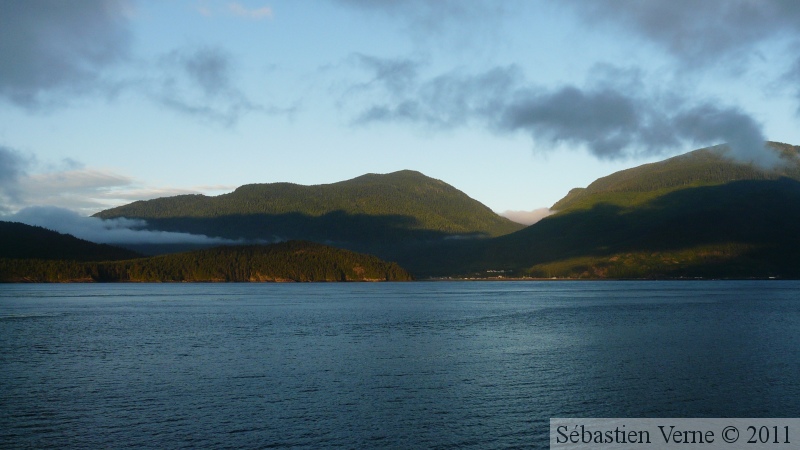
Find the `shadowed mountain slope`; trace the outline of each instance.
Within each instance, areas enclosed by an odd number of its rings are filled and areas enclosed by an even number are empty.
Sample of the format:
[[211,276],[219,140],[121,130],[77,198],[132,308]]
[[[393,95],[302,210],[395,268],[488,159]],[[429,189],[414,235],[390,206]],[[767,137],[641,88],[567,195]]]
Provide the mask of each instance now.
[[0,258],[10,258],[23,259],[30,258],[48,260],[103,261],[128,259],[140,257],[138,253],[105,244],[98,244],[36,226],[27,225],[21,223],[0,221]]

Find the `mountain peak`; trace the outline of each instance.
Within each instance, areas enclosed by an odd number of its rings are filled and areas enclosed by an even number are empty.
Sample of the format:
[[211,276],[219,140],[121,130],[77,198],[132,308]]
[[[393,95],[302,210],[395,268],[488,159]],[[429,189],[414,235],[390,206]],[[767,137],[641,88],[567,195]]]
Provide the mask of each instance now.
[[154,229],[189,232],[236,239],[305,239],[329,242],[381,241],[391,238],[432,239],[455,235],[496,236],[519,230],[522,226],[499,216],[484,205],[444,182],[412,170],[403,170],[386,174],[367,174],[346,181],[310,186],[288,183],[251,184],[242,186],[230,193],[212,197],[171,197],[137,202],[100,212],[96,216],[106,219],[120,217],[143,219]]

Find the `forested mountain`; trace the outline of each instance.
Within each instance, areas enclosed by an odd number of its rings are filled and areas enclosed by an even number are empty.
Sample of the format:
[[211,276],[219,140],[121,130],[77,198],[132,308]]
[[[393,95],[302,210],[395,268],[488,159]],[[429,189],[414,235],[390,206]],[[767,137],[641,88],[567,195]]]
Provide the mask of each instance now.
[[288,183],[256,184],[241,186],[232,193],[211,197],[200,195],[186,195],[142,201],[100,212],[96,216],[105,219],[121,217],[145,219],[151,229],[188,232],[235,239],[305,239],[358,248],[373,249],[376,242],[385,245],[408,240],[433,240],[453,236],[498,236],[519,230],[524,227],[497,215],[487,207],[442,181],[430,178],[418,172],[408,170],[383,175],[371,174],[333,184],[306,186]]
[[[409,170],[386,175],[368,175],[332,185],[302,186],[284,183],[246,186],[219,197],[183,196],[140,202],[100,213],[101,218],[126,217],[146,219],[153,228],[236,238],[264,239],[300,236],[372,253],[397,262],[417,276],[489,276],[594,278],[777,277],[800,278],[800,147],[771,143],[783,163],[770,170],[728,159],[725,146],[702,149],[663,161],[624,170],[596,180],[586,188],[575,189],[553,206],[558,212],[529,227],[508,234],[519,227],[494,215],[489,209],[446,184]],[[317,244],[293,242],[271,246],[228,247],[136,260],[100,263],[27,260],[28,270],[47,282],[66,279],[148,281],[204,281],[406,279],[410,276],[395,264]],[[19,279],[20,260],[3,259],[0,279]],[[496,236],[484,239],[452,239],[471,236]],[[98,257],[83,256],[84,261]]]
[[570,191],[568,195],[553,205],[551,209],[561,211],[590,208],[599,203],[630,206],[647,201],[676,190],[694,187],[717,185],[744,180],[775,180],[785,177],[800,181],[800,147],[782,143],[771,142],[770,145],[784,163],[773,168],[763,168],[756,165],[737,162],[725,156],[728,150],[724,145],[697,150],[662,161],[620,171],[595,181],[586,188],[577,188]]
[[13,222],[0,221],[0,258],[33,258],[47,260],[102,261],[128,259],[140,257],[138,253],[105,244],[98,244],[83,240],[67,234],[63,234],[40,227]]
[[412,277],[397,264],[383,261],[373,256],[360,254],[323,245],[306,242],[293,241],[279,244],[265,245],[221,247],[197,251],[122,261],[86,262],[59,260],[21,259],[0,258],[0,282],[89,282],[93,281],[110,282],[114,281],[143,282],[197,282],[332,281],[408,281]]
[[486,274],[486,270],[504,270],[517,276],[600,278],[727,277],[800,277],[800,147],[773,143],[773,149],[783,155],[784,164],[773,169],[765,169],[724,158],[725,147],[703,149],[663,161],[622,171],[597,180],[585,189],[574,190],[553,206],[559,212],[521,231],[484,242],[473,242],[457,247],[444,247],[422,267],[417,267],[418,274],[442,274],[437,268],[447,267],[450,272]]

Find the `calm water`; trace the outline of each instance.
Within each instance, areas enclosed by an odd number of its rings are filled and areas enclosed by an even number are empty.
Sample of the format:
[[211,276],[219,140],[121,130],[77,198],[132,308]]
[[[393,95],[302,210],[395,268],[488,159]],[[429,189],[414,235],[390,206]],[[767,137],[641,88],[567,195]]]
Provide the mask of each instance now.
[[27,448],[284,448],[470,448],[547,447],[549,417],[800,417],[800,282],[707,282],[572,282],[340,284],[222,284],[0,285],[0,447]]

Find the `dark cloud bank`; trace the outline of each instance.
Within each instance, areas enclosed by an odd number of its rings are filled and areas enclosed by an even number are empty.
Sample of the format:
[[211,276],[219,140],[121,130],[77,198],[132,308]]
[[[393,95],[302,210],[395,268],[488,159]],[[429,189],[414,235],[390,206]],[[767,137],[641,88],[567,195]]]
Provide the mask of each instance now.
[[31,161],[16,150],[0,145],[0,213],[8,212],[8,205],[18,203],[20,195],[19,184],[19,180],[23,177],[27,175],[27,170],[30,165]]
[[[228,126],[234,124],[247,113],[290,114],[294,109],[258,104],[234,86],[234,61],[230,54],[221,48],[198,45],[168,52],[153,60],[132,64],[136,58],[131,51],[132,35],[128,18],[134,7],[125,0],[2,0],[0,4],[0,62],[0,98],[28,110],[47,110],[67,104],[77,98],[89,96],[113,97],[128,92],[146,96],[159,105],[187,116]],[[126,69],[125,76],[113,71],[118,68]]]
[[[452,72],[423,80],[419,78],[419,64],[407,59],[383,59],[358,55],[359,64],[373,75],[371,82],[359,85],[361,89],[381,87],[384,91],[356,115],[356,124],[397,121],[442,128],[479,124],[500,132],[525,132],[538,141],[585,146],[600,159],[673,152],[688,143],[703,145],[728,142],[739,159],[770,165],[777,160],[763,149],[764,138],[760,124],[740,108],[711,99],[697,99],[678,92],[653,92],[610,76],[584,86],[568,85],[548,88],[528,85],[515,67],[500,67],[481,73]],[[799,55],[800,41],[800,2],[793,0],[665,0],[661,1],[611,0],[601,2],[566,0],[562,2],[544,2],[538,6],[563,8],[577,15],[589,29],[600,33],[616,27],[622,38],[639,39],[654,44],[675,58],[677,71],[700,71],[716,67],[738,70],[747,68],[747,63],[760,58],[759,45],[788,46],[790,55]],[[478,1],[417,3],[392,1],[336,0],[353,8],[385,14],[421,31],[430,40],[440,33],[460,27],[472,28],[485,17],[499,19],[516,6],[512,2],[496,8],[497,2]],[[787,66],[787,71],[780,79],[771,81],[789,89],[800,99],[800,55],[776,62]]]
[[[701,144],[728,142],[742,159],[768,163],[768,155],[759,149],[764,138],[759,124],[741,109],[714,101],[702,101],[662,92],[649,92],[633,83],[607,76],[582,86],[537,87],[527,82],[515,66],[498,67],[481,73],[452,72],[420,80],[418,62],[357,55],[358,64],[373,74],[371,80],[356,87],[364,93],[381,94],[357,115],[355,123],[406,121],[444,129],[478,123],[500,133],[524,132],[538,141],[584,146],[600,158],[619,158],[639,154],[669,153],[687,142]],[[253,103],[233,82],[234,65],[231,56],[222,49],[202,46],[168,52],[150,66],[154,72],[134,80],[109,81],[106,76],[111,68],[129,59],[131,38],[124,0],[83,0],[75,3],[56,0],[6,0],[0,3],[0,59],[14,64],[0,64],[0,97],[18,106],[35,109],[78,95],[130,89],[143,93],[162,106],[186,115],[230,125],[249,112],[291,113],[292,108],[274,108]],[[751,0],[661,1],[614,0],[598,2],[567,0],[560,4],[572,9],[589,25],[610,24],[661,46],[690,68],[753,54],[757,44],[780,38],[800,46],[800,2],[792,0],[755,1]],[[387,14],[434,34],[504,17],[515,4],[483,1],[395,1],[337,0],[353,8]],[[800,96],[800,56],[782,78]]]
[[565,0],[559,4],[573,9],[590,26],[605,24],[616,26],[628,33],[632,32],[662,47],[691,67],[704,66],[726,60],[752,57],[757,45],[769,39],[782,38],[796,40],[800,31],[800,3],[795,0],[667,0],[660,1],[618,0],[607,0],[600,2],[576,0]]
[[[788,64],[784,75],[772,83],[789,89],[800,102],[800,2],[793,0],[668,0],[659,1],[611,0],[600,2],[576,0],[565,0],[558,5],[572,9],[589,27],[604,26],[614,27],[626,34],[641,38],[663,49],[675,58],[682,70],[694,71],[716,66],[726,66],[736,72],[746,71],[750,62],[763,58],[759,46],[767,46],[782,48],[788,57],[769,62],[779,67]],[[800,116],[800,106],[796,112]]]
[[21,107],[34,109],[60,102],[67,96],[89,93],[111,88],[102,75],[105,70],[128,58],[130,36],[124,16],[125,3],[114,0],[83,0],[74,2],[57,0],[3,0],[0,4],[0,62],[0,96]]
[[515,66],[498,67],[481,73],[452,72],[421,80],[415,67],[408,60],[381,61],[361,57],[361,67],[371,72],[372,80],[359,86],[370,105],[358,112],[353,123],[364,125],[379,122],[404,122],[445,129],[473,125],[483,126],[499,133],[527,133],[537,142],[583,146],[600,159],[615,159],[633,156],[663,154],[681,149],[685,144],[706,145],[729,143],[733,157],[769,166],[777,162],[777,158],[764,148],[764,137],[759,123],[738,108],[685,97],[673,92],[653,92],[645,89],[637,72],[599,65],[585,86],[567,85],[554,88],[539,87],[527,82],[521,70]]

